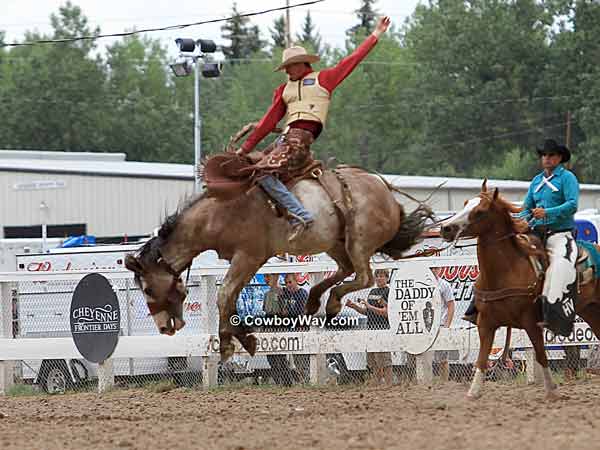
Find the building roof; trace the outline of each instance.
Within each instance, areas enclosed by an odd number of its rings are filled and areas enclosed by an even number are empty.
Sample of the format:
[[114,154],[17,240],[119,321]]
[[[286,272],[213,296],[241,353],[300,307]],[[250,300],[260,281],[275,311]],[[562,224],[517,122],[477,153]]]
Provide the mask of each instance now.
[[[0,171],[32,172],[39,173],[54,173],[143,178],[160,178],[190,180],[194,180],[193,164],[180,164],[125,161],[125,153],[97,153],[0,150]],[[456,189],[475,190],[481,187],[482,179],[397,175],[385,175],[386,179],[398,187],[408,189],[427,189],[432,190],[444,183],[442,189]],[[517,190],[522,191],[527,189],[530,181],[497,180],[489,179],[488,186],[497,187],[504,191]],[[582,184],[580,188],[589,191],[600,191],[600,185],[588,184]]]
[[165,178],[189,180],[194,180],[193,165],[125,161],[125,153],[97,153],[22,151],[0,150],[0,171],[75,174],[85,175],[150,178]]

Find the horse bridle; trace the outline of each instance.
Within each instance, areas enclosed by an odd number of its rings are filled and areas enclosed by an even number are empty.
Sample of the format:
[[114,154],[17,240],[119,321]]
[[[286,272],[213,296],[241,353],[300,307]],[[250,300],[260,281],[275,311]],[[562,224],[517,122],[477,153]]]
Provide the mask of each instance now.
[[[157,264],[161,264],[166,270],[173,278],[169,287],[169,293],[175,290],[180,277],[181,273],[187,269],[186,283],[186,287],[189,280],[191,268],[191,262],[178,273],[161,255],[157,260]],[[146,302],[151,315],[154,315],[162,311],[167,311],[171,302],[169,301],[159,304]]]

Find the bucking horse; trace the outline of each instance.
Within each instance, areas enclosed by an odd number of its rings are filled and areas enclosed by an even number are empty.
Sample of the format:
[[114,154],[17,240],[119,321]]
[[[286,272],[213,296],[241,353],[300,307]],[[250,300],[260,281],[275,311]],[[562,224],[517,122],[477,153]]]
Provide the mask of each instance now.
[[[431,212],[423,205],[406,215],[393,186],[380,176],[354,167],[340,167],[333,171],[316,172],[314,179],[304,179],[295,184],[292,191],[315,218],[315,223],[298,239],[288,242],[292,229],[286,218],[277,215],[263,192],[257,188],[230,199],[217,198],[206,193],[197,196],[165,220],[156,236],[147,241],[136,255],[127,255],[126,267],[133,272],[146,300],[150,312],[160,333],[172,335],[185,325],[182,307],[187,291],[181,276],[195,256],[206,250],[215,250],[222,259],[229,260],[230,266],[218,292],[220,355],[224,361],[234,353],[234,336],[252,356],[256,350],[256,339],[247,328],[230,324],[230,317],[236,313],[236,300],[241,290],[268,259],[279,254],[310,254],[327,253],[338,265],[336,274],[311,287],[305,313],[312,316],[319,310],[322,293],[331,288],[326,306],[328,319],[338,314],[342,307],[341,299],[345,294],[374,285],[370,264],[371,258],[377,251],[396,259],[417,241]],[[317,180],[318,176],[330,178],[329,189]],[[352,281],[341,283],[353,273],[357,274]]]

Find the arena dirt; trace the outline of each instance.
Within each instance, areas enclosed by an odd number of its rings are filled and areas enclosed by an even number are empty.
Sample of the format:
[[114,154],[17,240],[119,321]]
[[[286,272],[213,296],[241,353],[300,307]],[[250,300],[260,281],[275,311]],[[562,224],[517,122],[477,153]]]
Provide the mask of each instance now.
[[284,389],[260,387],[223,389],[206,392],[190,389],[176,389],[160,393],[143,390],[114,391],[103,395],[87,393],[50,396],[0,397],[0,449],[17,449],[269,449],[273,448],[308,449],[375,449],[390,448],[418,450],[457,449],[541,449],[545,450],[598,449],[600,440],[600,379],[578,381],[560,387],[569,399],[554,403],[545,403],[541,386],[512,385],[487,383],[484,397],[476,403],[465,399],[467,385],[453,383],[439,384],[429,388],[420,386],[368,387],[364,386]]

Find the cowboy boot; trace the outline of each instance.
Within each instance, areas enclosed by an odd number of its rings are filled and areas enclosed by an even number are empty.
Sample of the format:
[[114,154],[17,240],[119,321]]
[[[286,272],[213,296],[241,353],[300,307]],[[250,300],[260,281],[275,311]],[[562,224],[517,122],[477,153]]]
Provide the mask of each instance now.
[[475,301],[476,300],[472,299],[468,306],[468,307],[464,314],[462,318],[464,320],[472,323],[476,325],[477,324],[477,320],[478,312],[475,305]]
[[288,238],[288,242],[292,243],[293,242],[297,240],[304,232],[306,230],[310,228],[314,221],[315,220],[311,220],[309,221],[302,221],[293,225],[293,227],[292,232]]
[[573,332],[573,321],[567,319],[563,312],[560,300],[552,304],[549,302],[546,296],[541,295],[537,298],[542,302],[543,321],[538,323],[539,326],[543,328],[547,328],[556,335],[567,337]]

